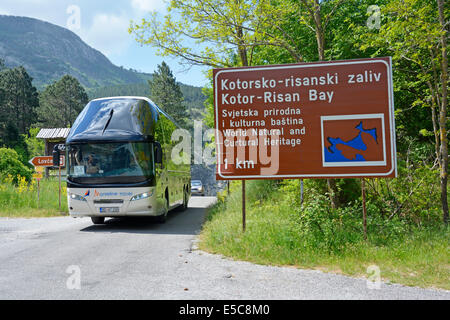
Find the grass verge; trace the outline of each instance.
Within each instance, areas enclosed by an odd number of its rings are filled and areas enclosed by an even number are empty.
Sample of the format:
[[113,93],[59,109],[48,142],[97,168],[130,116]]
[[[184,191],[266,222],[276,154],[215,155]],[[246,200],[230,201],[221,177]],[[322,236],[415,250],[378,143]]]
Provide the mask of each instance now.
[[247,185],[247,220],[246,233],[242,232],[241,200],[240,183],[235,183],[228,197],[219,196],[219,202],[210,209],[207,220],[200,235],[199,248],[209,252],[261,264],[315,269],[358,277],[370,277],[366,269],[372,265],[378,266],[381,272],[381,278],[385,281],[411,286],[440,288],[450,290],[449,228],[438,224],[423,226],[414,226],[399,220],[380,220],[370,208],[368,218],[369,238],[366,242],[362,235],[361,211],[356,205],[334,213],[326,210],[317,202],[301,208],[295,206],[290,193],[282,188],[273,186],[274,182],[250,181]]
[[68,213],[66,188],[64,183],[61,184],[61,211],[59,208],[58,192],[59,188],[57,178],[50,178],[40,180],[39,193],[39,202],[37,192],[37,182],[34,180],[29,184],[21,178],[16,186],[10,181],[6,181],[0,185],[0,217],[21,218],[46,217],[60,216]]

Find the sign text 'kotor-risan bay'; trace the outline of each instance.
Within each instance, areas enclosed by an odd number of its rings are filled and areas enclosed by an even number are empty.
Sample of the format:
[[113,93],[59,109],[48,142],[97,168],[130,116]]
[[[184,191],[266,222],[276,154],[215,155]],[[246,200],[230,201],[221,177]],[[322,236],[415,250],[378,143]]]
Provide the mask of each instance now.
[[391,58],[376,58],[356,60],[225,69],[215,69],[214,74],[217,174],[217,179],[292,178],[359,177],[392,177],[396,176],[395,133],[391,62]]

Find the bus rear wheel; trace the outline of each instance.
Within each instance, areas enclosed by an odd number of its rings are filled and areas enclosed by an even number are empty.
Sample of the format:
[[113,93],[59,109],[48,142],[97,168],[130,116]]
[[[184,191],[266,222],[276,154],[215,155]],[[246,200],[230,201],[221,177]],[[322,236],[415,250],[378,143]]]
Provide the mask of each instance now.
[[187,189],[188,188],[183,188],[183,200],[182,204],[177,207],[176,210],[181,212],[186,210],[188,206],[188,202],[189,196]]
[[183,198],[183,202],[182,209],[183,211],[187,209],[189,200],[189,194],[187,188],[185,188],[183,194],[184,192]]
[[91,217],[92,222],[97,225],[98,224],[104,224],[105,218],[103,217]]

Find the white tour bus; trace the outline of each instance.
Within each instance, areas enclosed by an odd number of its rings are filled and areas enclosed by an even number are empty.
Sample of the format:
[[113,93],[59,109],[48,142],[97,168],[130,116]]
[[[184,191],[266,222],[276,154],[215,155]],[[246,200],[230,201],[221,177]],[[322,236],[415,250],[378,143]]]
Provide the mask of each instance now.
[[[67,192],[69,212],[72,217],[91,217],[93,224],[103,224],[105,217],[156,216],[159,221],[164,222],[169,210],[178,207],[185,209],[190,198],[190,164],[177,164],[171,159],[172,149],[175,143],[171,141],[172,132],[178,128],[177,124],[150,99],[143,97],[111,97],[91,100],[76,119],[66,141]],[[53,155],[56,166],[59,159],[59,151],[55,148]]]

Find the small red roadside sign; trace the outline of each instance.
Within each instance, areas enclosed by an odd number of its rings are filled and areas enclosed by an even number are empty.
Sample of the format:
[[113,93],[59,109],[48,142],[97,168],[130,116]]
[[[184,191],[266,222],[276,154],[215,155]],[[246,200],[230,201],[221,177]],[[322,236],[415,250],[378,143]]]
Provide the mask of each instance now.
[[[37,157],[33,157],[29,162],[31,164],[36,167],[40,167],[38,166],[45,167],[52,167],[53,165],[53,160],[52,156],[35,156]],[[65,160],[65,156],[61,156],[60,161],[61,165],[64,167]]]

